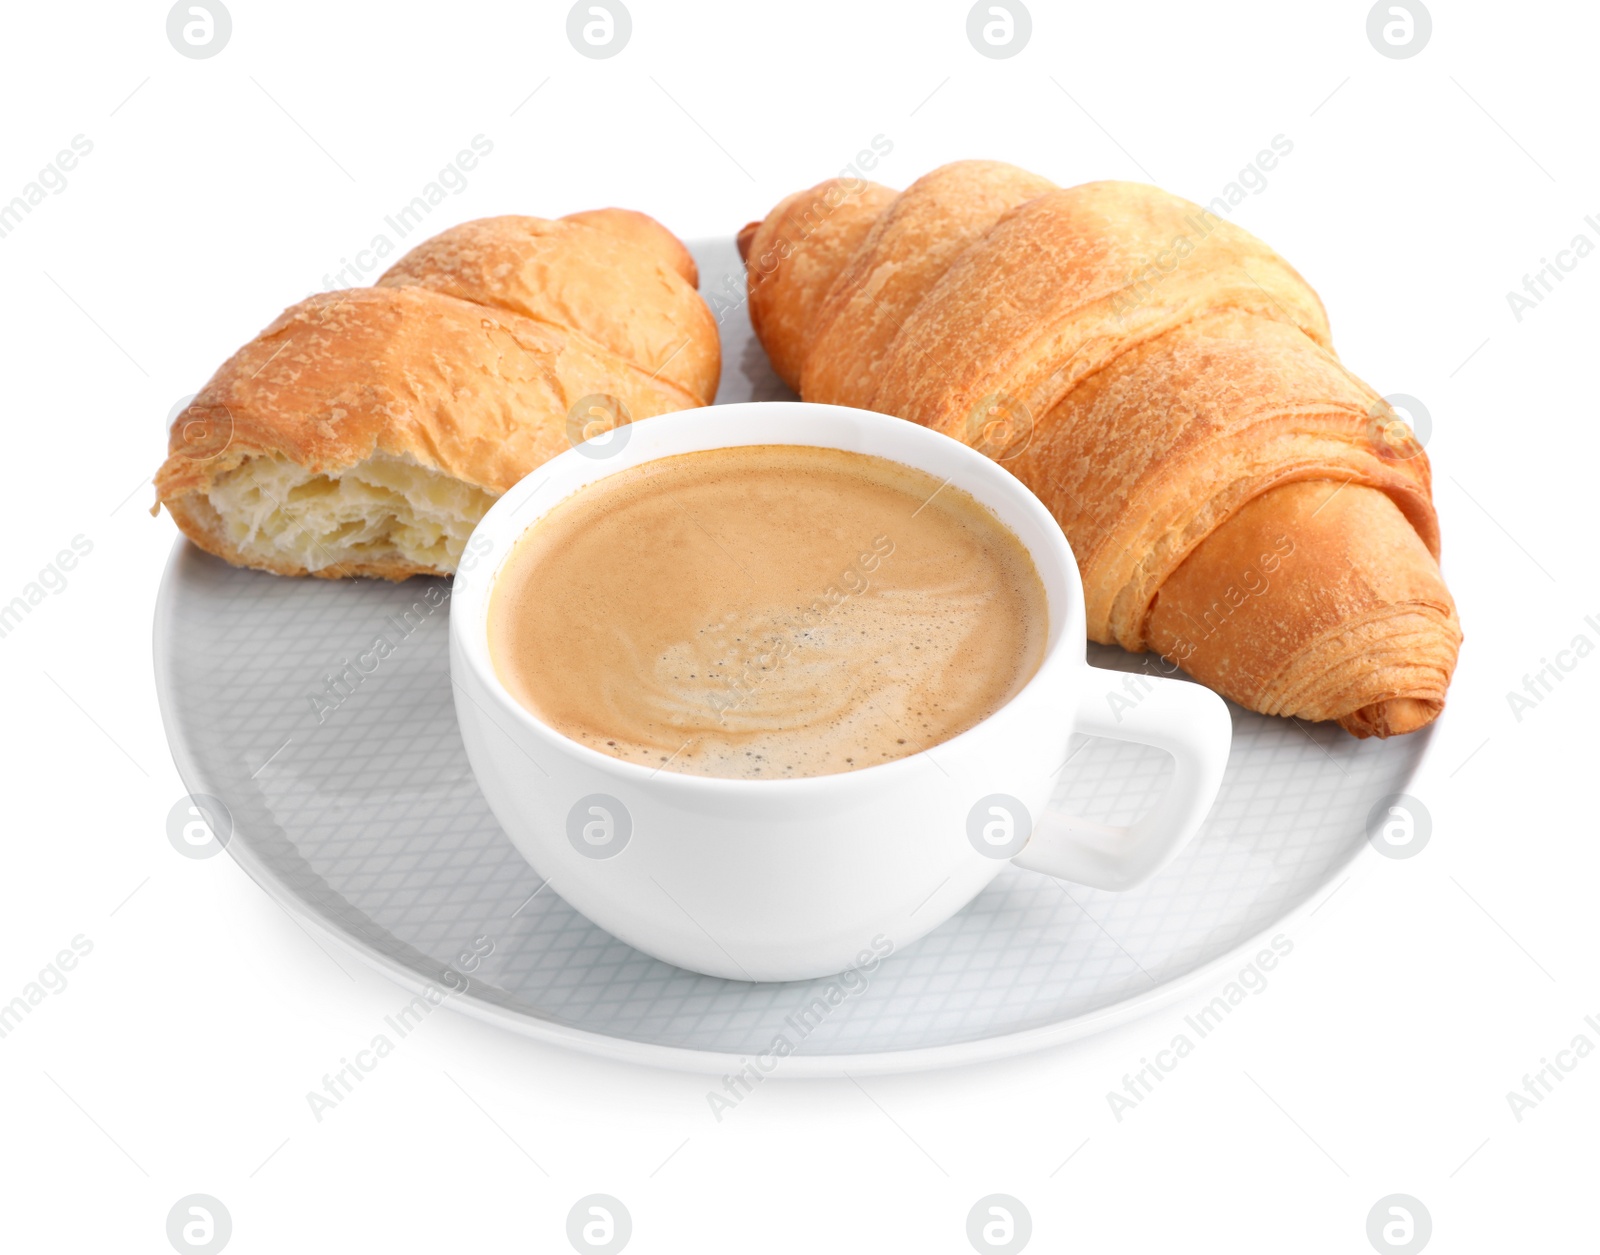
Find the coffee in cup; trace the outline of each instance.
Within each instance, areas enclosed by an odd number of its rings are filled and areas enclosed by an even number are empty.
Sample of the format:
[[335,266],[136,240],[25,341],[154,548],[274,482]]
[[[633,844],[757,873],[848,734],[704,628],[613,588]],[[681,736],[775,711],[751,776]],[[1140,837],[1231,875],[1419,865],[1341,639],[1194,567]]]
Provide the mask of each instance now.
[[1026,546],[986,506],[947,481],[898,461],[839,449],[799,445],[747,445],[663,457],[591,483],[554,507],[525,532],[498,573],[487,614],[490,657],[501,684],[542,722],[585,746],[648,767],[705,776],[780,779],[855,771],[938,747],[1003,707],[1038,670],[1048,635],[1047,595]]

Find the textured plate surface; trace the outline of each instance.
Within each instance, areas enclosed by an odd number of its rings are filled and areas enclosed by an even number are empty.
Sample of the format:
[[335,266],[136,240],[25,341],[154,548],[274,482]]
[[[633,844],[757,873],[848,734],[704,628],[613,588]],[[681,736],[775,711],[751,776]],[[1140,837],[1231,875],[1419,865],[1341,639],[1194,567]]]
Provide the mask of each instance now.
[[[187,788],[223,799],[234,820],[228,850],[281,904],[413,988],[450,989],[465,956],[493,947],[448,1004],[534,1036],[617,1057],[721,1072],[788,1039],[787,1075],[904,1069],[991,1058],[1080,1036],[1164,1002],[1331,885],[1364,844],[1367,814],[1380,798],[1405,789],[1429,735],[1360,743],[1333,727],[1301,725],[1234,709],[1234,750],[1217,805],[1199,837],[1151,884],[1122,895],[1089,890],[1011,868],[948,924],[887,960],[863,983],[828,997],[830,981],[750,985],[691,974],[646,957],[587,922],[541,883],[498,828],[472,778],[456,728],[447,658],[448,581],[297,581],[232,568],[180,541],[165,577],[156,615],[156,671],[166,729]],[[1056,803],[1088,818],[1127,823],[1149,804],[1171,767],[1159,751],[1080,737],[1057,782]],[[721,402],[788,398],[751,333],[742,301],[742,270],[730,240],[695,246],[706,292],[721,320],[725,356]],[[1152,661],[1091,645],[1093,663],[1138,673]],[[380,636],[392,648],[368,673],[360,668]],[[328,690],[324,681],[354,663],[353,681]]]

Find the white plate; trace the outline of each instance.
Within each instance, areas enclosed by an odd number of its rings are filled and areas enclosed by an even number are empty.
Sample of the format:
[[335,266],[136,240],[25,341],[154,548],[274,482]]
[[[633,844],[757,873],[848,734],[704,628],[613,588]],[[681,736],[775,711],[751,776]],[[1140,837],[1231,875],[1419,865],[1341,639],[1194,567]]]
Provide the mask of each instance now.
[[[228,851],[282,906],[414,990],[450,990],[475,951],[488,951],[447,1004],[529,1036],[638,1062],[725,1074],[788,1038],[783,1075],[891,1072],[996,1058],[1078,1038],[1169,1002],[1329,889],[1365,843],[1368,814],[1381,798],[1404,790],[1429,740],[1428,732],[1387,742],[1354,740],[1335,727],[1302,725],[1234,709],[1234,751],[1213,815],[1189,849],[1151,884],[1121,895],[1074,888],[1013,867],[948,924],[884,962],[863,987],[827,1002],[828,981],[754,985],[691,974],[644,956],[589,923],[546,889],[500,831],[473,782],[455,726],[446,647],[447,581],[298,581],[233,568],[180,541],[165,573],[154,626],[157,685],[174,760],[189,791],[222,799],[232,815]],[[1106,822],[1129,822],[1163,786],[1168,760],[1155,750],[1084,738],[1062,774],[1056,799],[1075,813]],[[772,374],[740,303],[724,311],[722,402],[792,396]],[[383,635],[395,649],[319,720],[325,679]],[[742,270],[731,240],[694,246],[706,293],[742,292]],[[1094,663],[1138,672],[1147,660],[1091,645]],[[827,1015],[798,1016],[822,995]]]

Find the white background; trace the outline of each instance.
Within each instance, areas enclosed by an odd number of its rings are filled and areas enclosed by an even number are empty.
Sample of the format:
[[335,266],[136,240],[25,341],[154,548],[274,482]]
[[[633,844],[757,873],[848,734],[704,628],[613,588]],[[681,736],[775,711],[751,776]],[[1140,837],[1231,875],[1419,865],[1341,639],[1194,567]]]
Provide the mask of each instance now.
[[[1600,614],[1594,554],[1596,256],[1517,322],[1505,296],[1599,214],[1591,6],[1433,4],[1433,38],[1418,57],[1387,60],[1366,39],[1367,4],[1034,4],[1032,42],[1013,60],[986,60],[966,41],[966,3],[632,4],[632,42],[611,61],[583,59],[566,40],[564,3],[340,5],[232,0],[232,42],[213,60],[181,58],[166,39],[164,4],[9,6],[0,79],[0,201],[11,198],[80,133],[94,150],[0,245],[0,352],[6,386],[3,602],[80,534],[94,550],[0,647],[6,717],[0,999],[9,999],[79,933],[94,950],[0,1047],[0,1221],[9,1250],[164,1251],[171,1204],[205,1191],[233,1214],[232,1251],[561,1251],[570,1205],[596,1190],[625,1200],[637,1251],[965,1251],[967,1209],[991,1191],[1026,1202],[1038,1250],[1365,1251],[1368,1208],[1394,1191],[1424,1200],[1438,1251],[1592,1250],[1600,1056],[1589,1057],[1519,1123],[1505,1097],[1600,1014],[1593,720],[1600,659],[1589,658],[1519,722],[1505,697]],[[1067,184],[1103,177],[1146,179],[1208,201],[1280,133],[1294,149],[1234,217],[1290,258],[1324,296],[1343,358],[1381,390],[1425,401],[1449,577],[1468,635],[1448,711],[1414,791],[1433,813],[1432,844],[1403,863],[1368,854],[1323,910],[1291,928],[1296,957],[1133,1112],[1116,1121],[1105,1097],[1216,990],[1093,1041],[990,1066],[850,1082],[770,1081],[719,1125],[708,1114],[705,1078],[594,1060],[517,1038],[451,1012],[433,1017],[319,1125],[304,1097],[409,997],[349,957],[330,958],[226,858],[186,861],[167,842],[164,819],[182,792],[158,719],[149,654],[153,600],[174,527],[145,513],[169,409],[283,306],[314,291],[477,133],[495,147],[432,225],[508,211],[548,216],[613,203],[649,210],[684,237],[729,234],[787,193],[837,171],[880,133],[894,149],[874,176],[897,186],[954,157],[1006,158]]]

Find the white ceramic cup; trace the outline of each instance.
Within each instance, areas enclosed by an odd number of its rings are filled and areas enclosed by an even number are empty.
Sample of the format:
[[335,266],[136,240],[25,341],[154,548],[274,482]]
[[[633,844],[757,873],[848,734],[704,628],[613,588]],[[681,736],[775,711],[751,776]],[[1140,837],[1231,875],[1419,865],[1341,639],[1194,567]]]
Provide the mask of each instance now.
[[[450,623],[451,669],[461,733],[473,771],[499,823],[548,886],[597,925],[647,954],[701,973],[741,980],[792,980],[833,974],[907,946],[959,911],[1009,863],[1096,888],[1125,890],[1156,874],[1196,832],[1216,795],[1231,744],[1231,720],[1223,700],[1197,684],[1149,676],[1130,706],[1125,674],[1090,667],[1085,660],[1085,617],[1078,569],[1061,529],[1039,500],[1002,466],[954,440],[898,418],[840,407],[780,402],[726,405],[657,416],[563,453],[525,477],[490,509],[471,537],[453,588]],[[651,769],[602,754],[549,728],[516,701],[497,679],[487,643],[487,613],[493,582],[518,538],[550,508],[598,479],[664,456],[750,444],[820,445],[893,459],[946,480],[986,505],[1026,544],[1048,594],[1049,631],[1044,661],[1027,685],[1002,709],[964,733],[913,756],[841,774],[764,781],[714,778]],[[1157,746],[1173,756],[1177,767],[1165,794],[1141,820],[1124,829],[1089,823],[1052,811],[1049,803],[1075,732]]]

